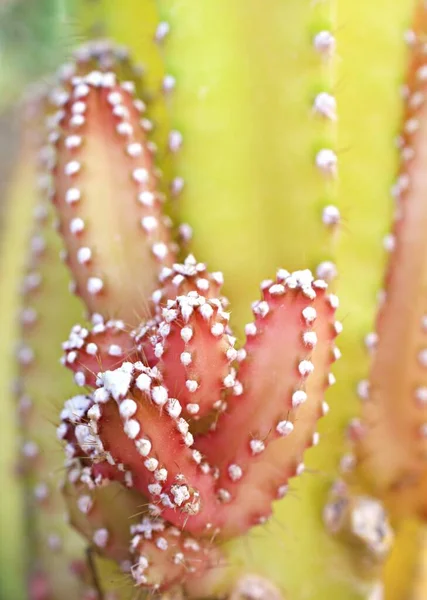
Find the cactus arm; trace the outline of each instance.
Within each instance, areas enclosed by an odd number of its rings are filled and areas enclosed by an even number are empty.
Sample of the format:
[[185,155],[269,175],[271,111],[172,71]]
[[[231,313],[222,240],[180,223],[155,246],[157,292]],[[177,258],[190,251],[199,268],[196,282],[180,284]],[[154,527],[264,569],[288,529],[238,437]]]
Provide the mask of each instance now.
[[196,441],[196,446],[219,471],[217,483],[225,502],[229,503],[233,522],[237,523],[246,509],[254,521],[264,522],[270,514],[271,493],[276,499],[286,495],[288,479],[303,470],[302,456],[305,449],[317,441],[316,428],[319,417],[323,415],[325,390],[328,386],[328,369],[334,358],[334,309],[323,289],[317,289],[315,281],[312,290],[318,297],[307,298],[303,290],[307,288],[286,289],[286,283],[294,278],[292,274],[283,286],[280,280],[263,291],[263,300],[254,305],[255,322],[247,327],[247,340],[244,347],[245,357],[241,360],[234,389],[234,396],[229,399],[228,406],[218,419],[213,432]]
[[[74,388],[72,381],[59,363],[61,339],[64,335],[64,331],[81,313],[81,308],[75,298],[71,297],[68,291],[68,273],[59,258],[60,240],[47,222],[35,229],[33,240],[43,240],[43,249],[40,255],[31,257],[31,269],[23,283],[27,290],[21,315],[24,321],[19,357],[21,365],[20,374],[22,389],[19,399],[24,427],[21,468],[26,479],[26,489],[30,522],[30,538],[32,557],[30,572],[36,577],[43,581],[52,594],[58,594],[65,584],[70,599],[84,590],[84,582],[75,576],[71,567],[84,559],[83,541],[71,530],[64,519],[65,507],[59,485],[62,479],[63,461],[55,431],[55,420],[52,415],[59,409],[58,400]],[[34,288],[33,283],[39,276],[41,281]],[[26,449],[36,448],[35,455]],[[31,406],[27,408],[26,399],[30,400]],[[45,337],[49,331],[49,344]]]
[[24,564],[27,558],[25,551],[22,489],[16,480],[15,473],[19,442],[14,398],[12,388],[13,377],[17,375],[17,366],[13,350],[18,334],[18,320],[10,316],[15,314],[19,287],[25,264],[25,252],[32,222],[32,211],[35,200],[34,187],[34,170],[32,162],[33,146],[27,139],[21,151],[21,158],[16,166],[6,189],[6,199],[7,207],[1,245],[1,292],[0,296],[2,337],[0,369],[1,375],[1,435],[4,445],[1,455],[1,487],[9,492],[2,497],[0,516],[0,529],[2,533],[2,543],[0,547],[1,597],[24,597]]
[[423,59],[420,40],[425,33],[426,13],[421,7],[413,29],[415,35],[407,80],[408,87],[401,139],[401,162],[396,190],[396,212],[390,257],[385,286],[386,295],[379,312],[377,323],[377,342],[369,380],[371,392],[365,405],[364,416],[367,431],[360,443],[362,468],[375,475],[375,487],[378,493],[386,499],[395,514],[418,512],[425,515],[424,427],[426,416],[423,395],[426,388],[424,360],[425,329],[423,323],[425,312],[424,296],[426,283],[425,250],[425,185],[424,172],[426,125],[425,106],[415,101],[424,95],[423,70]]
[[[58,161],[55,168],[56,192],[55,198],[61,221],[61,230],[68,252],[67,260],[76,282],[76,292],[82,297],[91,313],[97,312],[108,318],[120,315],[127,324],[137,324],[141,318],[151,313],[145,299],[155,287],[158,264],[172,264],[173,258],[169,230],[163,219],[152,155],[146,137],[143,103],[135,105],[133,94],[114,82],[98,87],[91,82],[83,97],[79,97],[81,86],[70,86],[70,99],[66,105],[62,135],[58,141]],[[84,113],[76,113],[77,108],[81,108]]]
[[[228,326],[229,314],[223,311],[220,301],[216,298],[206,302],[204,296],[194,296],[199,301],[203,301],[202,308],[189,312],[189,303],[191,296],[187,295],[170,302],[163,312],[163,318],[157,329],[165,334],[154,338],[154,351],[159,357],[157,365],[162,372],[165,384],[172,394],[177,395],[183,408],[183,416],[198,420],[222,409],[221,394],[225,384],[233,387],[235,377],[233,363],[238,353],[234,346],[235,341]],[[198,281],[206,283],[204,278]]]

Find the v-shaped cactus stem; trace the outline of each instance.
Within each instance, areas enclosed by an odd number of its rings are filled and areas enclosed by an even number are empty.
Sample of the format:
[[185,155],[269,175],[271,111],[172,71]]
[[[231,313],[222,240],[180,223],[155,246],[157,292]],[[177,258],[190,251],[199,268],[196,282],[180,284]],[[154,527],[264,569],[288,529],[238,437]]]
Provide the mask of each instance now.
[[409,32],[410,60],[407,82],[403,89],[405,108],[402,133],[398,139],[401,158],[400,172],[394,190],[396,206],[394,233],[386,238],[386,246],[391,256],[375,334],[372,338],[374,345],[373,364],[363,409],[365,430],[358,446],[359,460],[369,475],[374,490],[384,498],[394,514],[417,513],[427,517],[426,493],[427,489],[427,409],[427,305],[426,300],[427,278],[427,206],[425,199],[427,188],[425,165],[427,158],[427,113],[426,96],[427,68],[425,64],[425,37],[427,33],[427,11],[421,2],[413,30]]
[[[332,342],[341,325],[334,323],[335,297],[326,295],[324,281],[314,281],[309,272],[288,273],[280,270],[277,280],[266,282],[262,300],[254,304],[255,322],[247,326],[248,343],[239,353],[240,367],[236,375],[233,371],[226,373],[222,381],[210,376],[210,365],[228,353],[218,342],[222,335],[229,344],[224,324],[215,316],[224,314],[218,305],[193,292],[169,302],[162,313],[166,320],[159,320],[158,339],[167,338],[176,327],[179,340],[187,343],[194,338],[196,357],[211,356],[210,363],[193,361],[197,379],[186,379],[181,343],[170,344],[168,365],[182,372],[183,388],[170,393],[161,374],[166,365],[161,359],[153,369],[140,363],[124,362],[120,368],[99,374],[96,391],[89,397],[77,397],[69,400],[63,413],[62,437],[77,445],[70,455],[90,455],[95,462],[91,468],[92,478],[99,484],[107,476],[138,490],[150,499],[150,511],[191,532],[204,536],[226,538],[240,534],[270,516],[272,500],[286,493],[287,480],[304,469],[300,459],[306,447],[317,441],[316,422],[326,409],[323,398],[328,382],[328,367],[339,355]],[[207,395],[208,408],[212,407],[211,395],[223,411],[211,433],[193,438],[190,424],[181,417],[181,397],[203,398],[203,392]],[[102,467],[105,458],[110,466]],[[229,361],[238,356],[234,351]]]
[[[302,456],[306,447],[317,443],[316,422],[327,410],[323,394],[334,378],[328,374],[331,363],[340,356],[333,343],[342,326],[333,319],[338,299],[326,293],[327,283],[314,279],[309,271],[278,271],[276,279],[262,282],[262,298],[252,306],[256,321],[246,326],[247,344],[237,351],[226,308],[229,302],[221,295],[222,273],[210,273],[190,255],[182,265],[175,260],[178,249],[171,240],[169,219],[165,216],[150,144],[144,103],[134,97],[134,83],[120,81],[114,73],[91,68],[94,57],[107,69],[92,48],[78,52],[77,75],[73,68],[62,70],[62,86],[51,95],[59,110],[50,121],[49,141],[56,147],[54,200],[60,220],[60,230],[68,251],[66,259],[94,325],[92,331],[76,325],[64,345],[64,364],[75,372],[76,384],[95,388],[92,394],[72,397],[62,411],[58,437],[66,441],[67,499],[74,523],[106,556],[120,562],[128,560],[118,549],[126,546],[137,561],[132,573],[137,584],[162,589],[192,573],[191,561],[199,561],[197,572],[203,572],[216,552],[211,542],[239,535],[270,517],[272,501],[286,494],[288,479],[303,472]],[[126,504],[139,496],[145,523],[163,517],[162,536],[149,541],[130,525],[128,506],[113,525],[107,511],[110,480],[123,489]],[[177,558],[183,553],[185,569]],[[197,535],[198,541],[190,541],[189,534]],[[97,53],[106,56],[103,46]],[[209,433],[200,433],[210,425]]]

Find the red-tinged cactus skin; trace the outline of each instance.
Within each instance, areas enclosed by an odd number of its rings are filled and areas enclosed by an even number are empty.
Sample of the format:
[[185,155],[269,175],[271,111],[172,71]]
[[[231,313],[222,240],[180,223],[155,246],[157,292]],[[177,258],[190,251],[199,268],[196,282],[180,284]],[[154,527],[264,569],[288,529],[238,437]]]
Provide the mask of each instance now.
[[198,419],[207,416],[214,411],[224,410],[226,406],[222,397],[224,388],[232,389],[235,385],[235,370],[231,363],[239,356],[234,346],[236,340],[228,331],[229,312],[224,312],[222,302],[218,298],[207,299],[194,291],[185,296],[178,296],[176,300],[170,300],[161,311],[161,316],[157,328],[157,335],[152,337],[150,327],[145,335],[149,335],[154,353],[158,360],[157,365],[162,374],[165,385],[172,395],[178,397],[185,417]]
[[[329,383],[329,365],[339,357],[339,351],[332,343],[341,327],[341,323],[334,323],[334,314],[338,304],[335,296],[326,294],[323,281],[311,282],[310,274],[305,272],[290,274],[279,272],[277,280],[264,282],[263,299],[253,305],[256,322],[246,325],[247,340],[238,372],[238,389],[234,388],[235,397],[217,421],[215,431],[203,438],[196,438],[196,447],[220,469],[218,483],[224,501],[231,503],[233,517],[237,522],[243,506],[262,523],[270,514],[265,512],[272,498],[283,497],[287,491],[288,479],[304,470],[302,455],[305,448],[318,443],[317,420],[329,410],[323,398]],[[237,431],[246,438],[243,444]]]
[[[186,379],[180,389],[178,376],[176,389],[170,390],[161,372],[175,361],[178,369],[182,369],[182,345],[170,344],[168,363],[161,358],[153,370],[139,362],[124,362],[120,368],[98,374],[96,391],[89,397],[77,397],[67,402],[63,415],[65,438],[70,424],[75,427],[73,436],[84,455],[91,446],[92,477],[102,483],[103,461],[107,460],[109,476],[140,492],[150,500],[149,511],[194,534],[224,539],[243,534],[252,526],[269,518],[272,500],[285,495],[288,479],[303,471],[301,460],[304,449],[317,442],[316,423],[325,411],[324,393],[328,385],[329,366],[339,356],[333,342],[340,327],[333,319],[338,300],[325,292],[326,284],[320,280],[314,281],[310,273],[279,271],[277,280],[266,282],[262,300],[254,304],[255,322],[247,326],[248,341],[240,353],[238,370],[229,372],[223,379],[209,377],[208,363],[194,364],[198,379]],[[187,343],[194,339],[198,355],[208,355],[210,367],[227,354],[217,339],[225,335],[228,345],[227,320],[220,303],[191,292],[186,296],[180,296],[163,309],[158,328],[159,338],[168,338],[176,326],[180,341]],[[198,435],[195,442],[189,423],[181,416],[181,397],[198,394],[207,393],[208,410],[219,400],[222,410],[210,433]],[[76,447],[69,455],[80,455]],[[231,359],[239,357],[235,350]]]
[[157,265],[173,264],[174,256],[170,234],[169,220],[162,212],[162,198],[158,189],[156,171],[147,133],[152,126],[150,121],[144,118],[145,106],[143,102],[135,99],[133,82],[117,83],[115,74],[92,71],[82,78],[75,76],[63,83],[64,90],[60,120],[61,125],[56,142],[57,158],[54,172],[56,184],[54,200],[60,216],[60,228],[67,250],[67,261],[75,278],[76,292],[82,297],[90,313],[100,313],[105,319],[121,317],[127,324],[137,324],[140,318],[150,313],[147,298],[155,286]]
[[363,405],[363,425],[357,447],[359,464],[370,480],[372,487],[385,501],[394,515],[419,514],[424,520],[427,516],[426,494],[427,490],[426,450],[427,422],[426,404],[427,400],[427,309],[425,289],[427,284],[426,253],[427,212],[425,198],[427,188],[424,165],[427,159],[427,117],[425,99],[427,74],[425,64],[425,46],[424,37],[427,30],[427,11],[420,3],[410,41],[410,59],[407,80],[403,92],[405,105],[402,133],[398,139],[401,161],[398,179],[393,189],[395,201],[395,220],[393,233],[386,237],[385,244],[390,256],[382,300],[376,324],[376,333],[371,336],[373,350],[372,369],[368,380],[367,395]]

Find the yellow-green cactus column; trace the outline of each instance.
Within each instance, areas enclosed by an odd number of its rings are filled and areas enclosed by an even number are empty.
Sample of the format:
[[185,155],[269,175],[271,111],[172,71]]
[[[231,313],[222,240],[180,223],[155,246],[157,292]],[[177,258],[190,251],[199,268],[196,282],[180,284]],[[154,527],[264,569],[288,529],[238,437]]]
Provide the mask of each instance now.
[[395,137],[401,112],[397,86],[403,73],[405,51],[402,36],[411,14],[411,3],[395,2],[390,26],[382,26],[385,7],[361,7],[350,2],[263,2],[203,2],[158,0],[167,75],[166,81],[173,129],[181,134],[177,165],[180,209],[195,229],[194,251],[199,258],[223,270],[236,315],[248,315],[248,303],[256,297],[256,285],[280,266],[291,269],[308,267],[331,280],[342,299],[344,330],[342,346],[346,356],[336,373],[339,384],[328,395],[332,410],[321,426],[321,444],[307,454],[307,471],[277,507],[276,519],[230,549],[231,563],[270,579],[294,597],[328,597],[333,594],[354,597],[368,593],[372,586],[360,576],[359,557],[328,536],[320,519],[328,488],[337,476],[344,445],[344,432],[350,417],[358,414],[357,385],[369,363],[362,341],[372,326],[384,264],[382,238],[388,230],[392,206],[389,191],[395,171]]
[[7,188],[7,198],[13,208],[7,216],[3,235],[1,271],[2,282],[0,299],[3,318],[2,328],[1,393],[2,398],[1,411],[1,431],[4,448],[1,454],[0,475],[2,488],[8,490],[7,494],[3,495],[0,516],[0,528],[2,532],[2,543],[0,547],[1,593],[5,598],[22,596],[24,592],[24,571],[25,553],[23,520],[24,508],[21,494],[22,490],[16,479],[15,467],[19,448],[15,401],[13,397],[12,384],[17,365],[13,350],[18,334],[18,324],[12,316],[16,310],[17,294],[24,266],[25,254],[32,219],[31,214],[34,201],[34,171],[32,163],[32,145],[27,139],[22,154],[22,160],[12,177],[11,183]]
[[[261,5],[255,2],[203,2],[158,1],[160,19],[159,31],[166,31],[163,42],[167,73],[166,83],[173,129],[182,135],[182,148],[177,159],[177,176],[183,179],[184,190],[178,202],[180,210],[197,231],[193,250],[213,268],[223,268],[236,313],[249,317],[248,300],[257,296],[258,281],[273,274],[275,269],[285,263],[287,269],[314,265],[330,255],[334,235],[322,221],[322,210],[335,202],[334,177],[336,169],[334,135],[335,102],[331,96],[334,43],[325,33],[315,42],[315,35],[335,28],[331,2],[322,2],[310,9],[302,3],[270,1]],[[289,232],[304,229],[304,235],[294,236],[290,247]],[[316,238],[316,246],[306,241]],[[306,218],[310,206],[312,219]]]
[[[338,247],[337,264],[339,272],[338,291],[343,309],[344,332],[341,337],[341,349],[345,358],[337,367],[337,384],[334,392],[336,401],[332,406],[338,409],[335,433],[331,432],[331,442],[339,450],[339,438],[348,420],[360,414],[359,403],[366,399],[369,365],[376,338],[372,333],[385,271],[388,237],[393,217],[394,203],[392,188],[397,174],[398,160],[396,137],[401,126],[402,106],[400,87],[404,80],[407,56],[404,33],[411,23],[415,2],[379,2],[362,7],[352,2],[341,1],[339,5],[337,38],[339,51],[337,94],[339,110],[338,144],[340,148],[340,197],[346,216],[346,225]],[[384,578],[386,598],[404,598],[410,588],[418,546],[413,523],[401,529],[397,527],[394,547]],[[353,465],[350,453],[345,458],[345,465]],[[384,10],[390,16],[383,20]]]
[[[261,6],[258,2],[190,2],[158,1],[162,29],[169,30],[163,41],[169,83],[168,90],[173,129],[182,134],[182,147],[177,157],[177,176],[183,179],[184,187],[177,201],[183,213],[195,230],[194,252],[212,268],[223,269],[233,307],[240,318],[247,319],[251,300],[256,298],[259,281],[272,276],[277,268],[309,268],[328,278],[334,275],[334,266],[330,264],[341,228],[341,216],[337,201],[336,179],[340,169],[336,141],[336,104],[333,72],[337,54],[334,32],[337,27],[334,5],[329,2],[311,3],[269,1]],[[324,531],[321,519],[321,494],[330,482],[330,475],[320,471],[313,450],[307,457],[307,472],[289,491],[285,500],[278,504],[275,517],[248,537],[228,546],[233,579],[245,573],[261,576],[293,598],[343,596],[358,598],[360,583],[347,555]],[[244,319],[236,323],[242,329]]]
[[[18,367],[15,388],[17,405],[14,409],[20,429],[13,428],[19,441],[16,469],[22,479],[26,516],[24,520],[25,530],[25,549],[22,554],[28,570],[25,578],[14,566],[9,574],[11,583],[20,576],[20,585],[25,585],[26,578],[31,594],[60,594],[73,598],[85,588],[85,582],[77,576],[85,562],[84,544],[69,527],[60,488],[62,479],[63,461],[55,429],[56,415],[62,404],[64,394],[71,394],[75,387],[59,363],[62,342],[75,321],[81,314],[81,308],[68,291],[68,275],[59,255],[60,241],[52,227],[51,212],[46,196],[45,186],[50,184],[44,170],[53,157],[50,146],[40,146],[40,136],[37,127],[40,114],[27,125],[26,137],[16,176],[16,184],[10,197],[11,213],[7,226],[15,241],[5,240],[5,269],[2,273],[5,290],[10,288],[11,292],[5,295],[10,307],[2,313],[11,324],[5,353],[15,348]],[[6,393],[1,401],[8,407],[12,404]],[[8,524],[5,529],[16,540],[16,534]],[[37,100],[30,110],[36,111]],[[15,257],[21,257],[20,265]],[[11,541],[12,549],[17,541]]]

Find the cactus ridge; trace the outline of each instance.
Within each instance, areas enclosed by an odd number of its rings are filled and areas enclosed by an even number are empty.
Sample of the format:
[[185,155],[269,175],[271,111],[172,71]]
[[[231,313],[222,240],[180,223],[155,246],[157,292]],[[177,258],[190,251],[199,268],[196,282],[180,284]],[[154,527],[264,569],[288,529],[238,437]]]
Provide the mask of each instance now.
[[384,240],[384,247],[390,256],[376,322],[376,330],[365,338],[372,357],[369,378],[358,386],[363,400],[362,421],[355,420],[350,430],[355,446],[358,466],[368,480],[369,487],[383,500],[393,515],[417,514],[425,517],[426,468],[425,463],[426,455],[427,415],[426,411],[427,393],[426,367],[427,363],[426,338],[427,327],[425,293],[426,268],[424,248],[426,223],[424,167],[426,156],[425,138],[426,132],[425,98],[427,74],[425,64],[425,47],[424,34],[427,24],[427,12],[420,2],[413,27],[406,35],[409,46],[409,62],[405,84],[402,89],[404,106],[402,130],[397,140],[400,163],[396,182],[392,189],[395,206],[393,230]]

